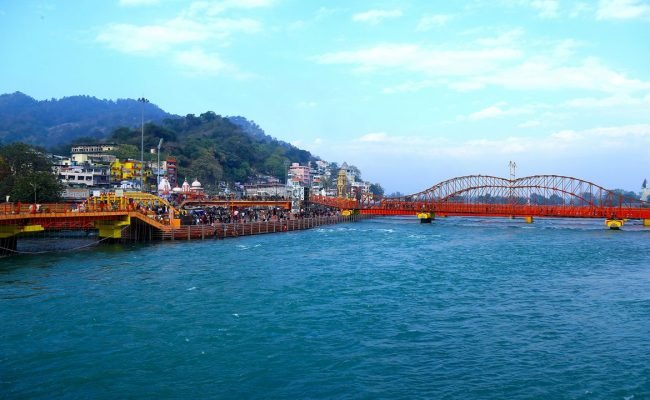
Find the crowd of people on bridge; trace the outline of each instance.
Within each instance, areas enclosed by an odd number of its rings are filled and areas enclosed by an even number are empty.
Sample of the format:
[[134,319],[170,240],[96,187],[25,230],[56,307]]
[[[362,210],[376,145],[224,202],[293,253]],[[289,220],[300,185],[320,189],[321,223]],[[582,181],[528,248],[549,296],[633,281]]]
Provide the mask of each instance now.
[[340,215],[339,211],[334,209],[323,207],[312,207],[295,212],[276,207],[237,207],[231,212],[230,207],[216,206],[209,207],[184,209],[180,211],[182,224],[187,225],[212,225],[218,223],[246,223],[276,221],[295,219],[320,217]]

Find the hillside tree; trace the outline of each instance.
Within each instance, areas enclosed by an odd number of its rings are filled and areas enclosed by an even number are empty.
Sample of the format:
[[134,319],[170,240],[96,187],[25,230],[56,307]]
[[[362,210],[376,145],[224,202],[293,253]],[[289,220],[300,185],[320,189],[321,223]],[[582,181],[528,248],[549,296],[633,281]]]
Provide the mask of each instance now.
[[52,171],[53,164],[41,149],[19,142],[15,142],[0,147],[0,197],[10,196],[10,201],[33,202],[55,202],[60,200],[63,187],[56,176]]

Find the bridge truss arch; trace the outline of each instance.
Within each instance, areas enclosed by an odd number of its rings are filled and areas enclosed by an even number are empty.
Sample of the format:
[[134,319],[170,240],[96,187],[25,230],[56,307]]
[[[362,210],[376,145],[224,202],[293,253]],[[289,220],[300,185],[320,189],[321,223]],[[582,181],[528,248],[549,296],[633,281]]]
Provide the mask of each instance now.
[[634,198],[625,197],[620,194],[588,181],[576,178],[558,175],[537,175],[518,178],[513,180],[489,175],[468,175],[443,181],[421,192],[397,198],[385,199],[386,203],[418,204],[419,208],[442,203],[494,204],[544,205],[594,207],[644,207],[650,204]]

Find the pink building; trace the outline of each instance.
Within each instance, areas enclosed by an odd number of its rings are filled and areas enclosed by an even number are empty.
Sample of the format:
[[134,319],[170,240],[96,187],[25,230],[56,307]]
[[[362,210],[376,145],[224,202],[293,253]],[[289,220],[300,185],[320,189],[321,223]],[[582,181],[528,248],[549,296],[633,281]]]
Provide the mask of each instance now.
[[311,175],[309,166],[302,166],[297,163],[292,163],[288,171],[288,176],[290,180],[296,181],[300,182],[300,185],[304,187],[310,187],[311,181]]

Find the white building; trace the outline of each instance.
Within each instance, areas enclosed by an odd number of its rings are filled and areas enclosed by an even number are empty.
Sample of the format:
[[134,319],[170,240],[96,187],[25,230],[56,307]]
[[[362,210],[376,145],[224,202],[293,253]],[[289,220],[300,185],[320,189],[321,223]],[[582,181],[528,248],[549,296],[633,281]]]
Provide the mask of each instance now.
[[110,180],[110,168],[107,166],[94,165],[96,166],[86,165],[76,166],[61,166],[57,168],[58,177],[61,182],[69,186],[84,186],[91,187],[109,186]]

